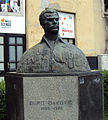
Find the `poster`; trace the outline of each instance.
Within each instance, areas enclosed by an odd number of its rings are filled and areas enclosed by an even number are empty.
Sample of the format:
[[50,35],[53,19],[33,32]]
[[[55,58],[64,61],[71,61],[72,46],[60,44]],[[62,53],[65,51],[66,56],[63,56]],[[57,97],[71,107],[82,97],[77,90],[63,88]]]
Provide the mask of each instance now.
[[0,0],[0,33],[6,33],[21,34],[25,34],[25,0]]
[[75,38],[74,31],[74,14],[71,14],[59,12],[59,33],[62,38]]
[[7,12],[20,13],[21,8],[20,4],[20,0],[0,0],[0,12]]

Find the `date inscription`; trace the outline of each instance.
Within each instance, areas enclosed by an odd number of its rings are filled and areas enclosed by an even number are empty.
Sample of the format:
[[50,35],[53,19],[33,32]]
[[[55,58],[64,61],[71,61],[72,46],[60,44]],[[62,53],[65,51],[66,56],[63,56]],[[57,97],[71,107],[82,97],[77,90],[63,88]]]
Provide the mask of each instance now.
[[72,106],[72,100],[63,100],[57,101],[53,101],[49,100],[51,101],[29,101],[29,105],[32,106],[37,106],[41,109],[39,110],[63,110],[63,107],[66,106]]

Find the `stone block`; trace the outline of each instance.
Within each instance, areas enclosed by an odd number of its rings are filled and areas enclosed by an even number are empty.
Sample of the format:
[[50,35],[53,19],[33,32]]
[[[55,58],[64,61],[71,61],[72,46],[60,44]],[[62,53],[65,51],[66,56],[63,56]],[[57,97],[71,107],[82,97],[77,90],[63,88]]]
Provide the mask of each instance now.
[[101,54],[103,55],[98,55],[98,68],[101,70],[105,70],[103,69],[108,70],[108,54]]
[[101,73],[99,72],[92,72],[88,73],[64,73],[66,74],[58,73],[40,73],[28,74],[8,73],[6,76],[6,86],[7,100],[8,120],[104,120],[103,117],[103,78]]

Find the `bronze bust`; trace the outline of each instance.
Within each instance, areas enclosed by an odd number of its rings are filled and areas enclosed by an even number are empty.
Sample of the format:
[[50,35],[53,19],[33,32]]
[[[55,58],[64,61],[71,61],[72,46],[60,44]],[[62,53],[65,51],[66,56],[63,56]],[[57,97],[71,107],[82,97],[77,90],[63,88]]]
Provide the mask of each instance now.
[[41,13],[39,18],[41,26],[43,27],[45,33],[41,41],[41,42],[25,52],[22,57],[18,65],[17,72],[20,73],[26,73],[49,72],[86,72],[90,72],[90,68],[88,64],[87,60],[85,56],[81,50],[72,44],[66,43],[62,40],[58,33],[59,31],[59,16],[56,10],[50,9],[46,9],[48,10],[45,10]]

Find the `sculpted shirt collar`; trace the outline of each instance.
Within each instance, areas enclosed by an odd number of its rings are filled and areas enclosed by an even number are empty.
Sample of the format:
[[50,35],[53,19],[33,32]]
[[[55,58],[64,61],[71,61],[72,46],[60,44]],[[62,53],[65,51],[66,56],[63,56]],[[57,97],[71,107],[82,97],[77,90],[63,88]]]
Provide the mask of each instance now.
[[[51,47],[49,43],[48,40],[45,36],[45,34],[42,38],[41,43],[45,42],[48,46],[50,49]],[[55,45],[59,42],[66,44],[62,39],[60,36],[58,36],[55,42]]]

